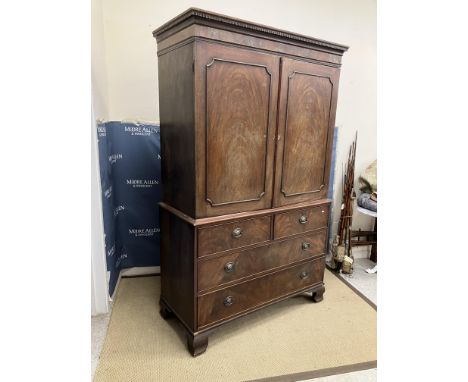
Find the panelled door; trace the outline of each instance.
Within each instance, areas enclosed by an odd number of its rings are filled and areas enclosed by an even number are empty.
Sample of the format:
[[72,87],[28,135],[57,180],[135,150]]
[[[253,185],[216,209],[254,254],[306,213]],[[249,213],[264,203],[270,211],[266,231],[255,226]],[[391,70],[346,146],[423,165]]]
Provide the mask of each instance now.
[[195,74],[195,125],[197,148],[196,156],[197,192],[197,217],[212,216],[268,208],[272,207],[273,189],[273,171],[279,71],[279,57],[245,49],[200,41],[196,43],[194,68]]
[[278,128],[274,198],[274,206],[280,206],[326,198],[327,195],[336,107],[339,73],[340,69],[287,58],[281,58],[281,79],[278,121]]

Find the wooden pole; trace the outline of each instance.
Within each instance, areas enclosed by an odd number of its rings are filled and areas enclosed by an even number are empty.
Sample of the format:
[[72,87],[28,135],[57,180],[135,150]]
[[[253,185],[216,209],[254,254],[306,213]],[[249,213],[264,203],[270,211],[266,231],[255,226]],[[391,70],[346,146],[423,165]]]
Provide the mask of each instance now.
[[355,163],[357,143],[357,131],[354,140],[350,146],[349,149],[347,161],[342,169],[343,177],[342,200],[340,218],[338,227],[339,245],[345,243],[348,232],[352,224],[353,207],[354,179],[355,179],[354,174]]

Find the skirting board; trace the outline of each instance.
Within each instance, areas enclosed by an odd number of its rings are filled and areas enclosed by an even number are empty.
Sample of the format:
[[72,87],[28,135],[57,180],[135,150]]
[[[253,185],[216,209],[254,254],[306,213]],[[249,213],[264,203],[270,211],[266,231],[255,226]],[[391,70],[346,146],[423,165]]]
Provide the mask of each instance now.
[[159,274],[160,272],[160,267],[158,266],[153,266],[149,267],[136,267],[124,269],[121,272],[121,277],[130,277],[135,276],[150,275]]

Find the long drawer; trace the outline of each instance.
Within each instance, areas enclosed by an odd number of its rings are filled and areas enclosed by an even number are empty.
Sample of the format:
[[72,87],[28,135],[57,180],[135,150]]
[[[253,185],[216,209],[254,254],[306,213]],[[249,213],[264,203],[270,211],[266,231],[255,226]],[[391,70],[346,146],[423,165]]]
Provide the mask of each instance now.
[[327,233],[327,229],[322,229],[297,238],[276,242],[253,249],[241,251],[205,260],[199,260],[198,265],[198,290],[202,291],[244,278],[259,273],[309,258],[320,256],[325,252]]
[[280,271],[215,292],[202,296],[198,298],[198,327],[203,327],[231,317],[265,304],[273,300],[316,284],[322,282],[325,264],[325,257],[321,257]]
[[329,208],[328,204],[315,207],[300,209],[275,215],[274,222],[274,238],[276,239],[286,237],[291,235],[303,233],[327,226],[328,224]]

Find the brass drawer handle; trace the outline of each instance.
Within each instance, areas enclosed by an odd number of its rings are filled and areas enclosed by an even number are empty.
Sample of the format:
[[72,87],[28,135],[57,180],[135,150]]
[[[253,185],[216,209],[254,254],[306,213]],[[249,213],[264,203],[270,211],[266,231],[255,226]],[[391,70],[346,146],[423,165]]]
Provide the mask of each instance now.
[[235,228],[232,232],[232,234],[233,238],[240,238],[242,236],[242,232],[241,228],[237,227],[239,228]]
[[223,302],[226,307],[231,306],[234,302],[234,300],[232,296],[229,296],[225,297]]
[[309,273],[305,271],[303,271],[302,273],[301,271],[300,277],[299,275],[300,279],[304,279],[308,277],[309,275]]
[[303,242],[302,245],[302,250],[305,250],[303,251],[310,249],[311,245],[311,243],[305,242]]
[[299,223],[302,224],[306,224],[308,221],[307,217],[305,215],[301,215],[299,219]]
[[235,265],[234,262],[230,261],[231,262],[227,262],[224,266],[224,271],[228,273],[231,272],[235,269]]

